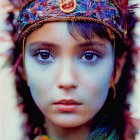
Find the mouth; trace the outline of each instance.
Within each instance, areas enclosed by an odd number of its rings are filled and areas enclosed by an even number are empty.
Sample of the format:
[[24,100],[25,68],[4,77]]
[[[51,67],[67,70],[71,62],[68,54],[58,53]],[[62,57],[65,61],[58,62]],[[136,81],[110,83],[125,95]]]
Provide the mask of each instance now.
[[57,101],[54,103],[53,104],[56,108],[57,109],[60,111],[65,112],[74,112],[75,111],[80,107],[81,103],[75,100],[71,99],[67,100],[69,99],[64,99]]

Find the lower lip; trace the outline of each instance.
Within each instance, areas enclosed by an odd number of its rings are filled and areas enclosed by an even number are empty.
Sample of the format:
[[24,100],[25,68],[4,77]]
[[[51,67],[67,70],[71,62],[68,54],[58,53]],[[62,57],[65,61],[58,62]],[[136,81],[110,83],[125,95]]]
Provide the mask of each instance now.
[[55,104],[55,107],[59,110],[65,112],[73,112],[77,110],[80,105],[78,104],[69,104],[71,105],[63,104]]

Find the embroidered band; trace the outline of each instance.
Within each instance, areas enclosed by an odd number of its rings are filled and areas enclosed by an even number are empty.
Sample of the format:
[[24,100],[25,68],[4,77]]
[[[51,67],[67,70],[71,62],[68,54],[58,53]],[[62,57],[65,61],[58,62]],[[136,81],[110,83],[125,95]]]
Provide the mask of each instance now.
[[96,22],[100,24],[102,24],[116,33],[122,38],[122,35],[124,30],[122,22],[122,18],[119,14],[118,8],[115,4],[114,0],[30,0],[21,10],[18,19],[17,26],[18,32],[18,36],[19,40],[21,40],[34,30],[38,28],[43,24],[47,22],[54,22],[75,21],[81,21]]

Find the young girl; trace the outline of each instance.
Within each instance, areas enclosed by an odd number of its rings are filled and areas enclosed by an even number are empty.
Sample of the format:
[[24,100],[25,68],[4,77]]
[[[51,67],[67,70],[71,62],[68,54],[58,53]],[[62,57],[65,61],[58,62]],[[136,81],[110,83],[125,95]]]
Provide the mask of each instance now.
[[134,67],[132,56],[133,56],[133,37],[132,30],[136,21],[128,9],[127,5],[128,0],[124,2],[111,0],[28,0],[20,11],[17,23],[17,30],[18,32],[17,39],[14,40],[15,46],[11,54],[12,58],[12,64],[17,67],[15,71],[17,92],[20,94],[21,102],[24,106],[23,111],[28,114],[28,119],[24,129],[31,139],[39,140],[43,139],[64,140],[97,140],[107,139],[112,140],[125,139],[124,137],[126,125],[125,112],[128,108],[126,101],[127,94],[132,91],[134,79],[133,71]]

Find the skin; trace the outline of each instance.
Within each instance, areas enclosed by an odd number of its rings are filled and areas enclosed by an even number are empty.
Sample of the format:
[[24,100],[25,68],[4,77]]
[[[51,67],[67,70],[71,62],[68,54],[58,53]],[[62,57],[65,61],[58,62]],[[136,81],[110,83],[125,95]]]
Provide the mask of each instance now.
[[[88,132],[90,125],[89,125],[93,118],[99,111],[103,106],[106,100],[110,86],[110,82],[113,76],[114,60],[114,56],[112,46],[110,42],[107,39],[101,38],[96,35],[94,37],[91,41],[87,41],[81,36],[77,32],[76,39],[71,36],[68,31],[67,27],[67,23],[56,23],[49,23],[45,24],[40,28],[36,30],[29,35],[26,40],[25,49],[24,63],[25,73],[28,85],[30,88],[32,97],[39,108],[43,113],[46,119],[46,124],[49,134],[63,139],[66,137],[67,140],[79,138],[81,140],[87,138]],[[58,110],[53,104],[53,103],[61,99],[74,99],[82,104],[75,110],[77,111],[67,112]],[[43,42],[46,45],[42,45]]]

